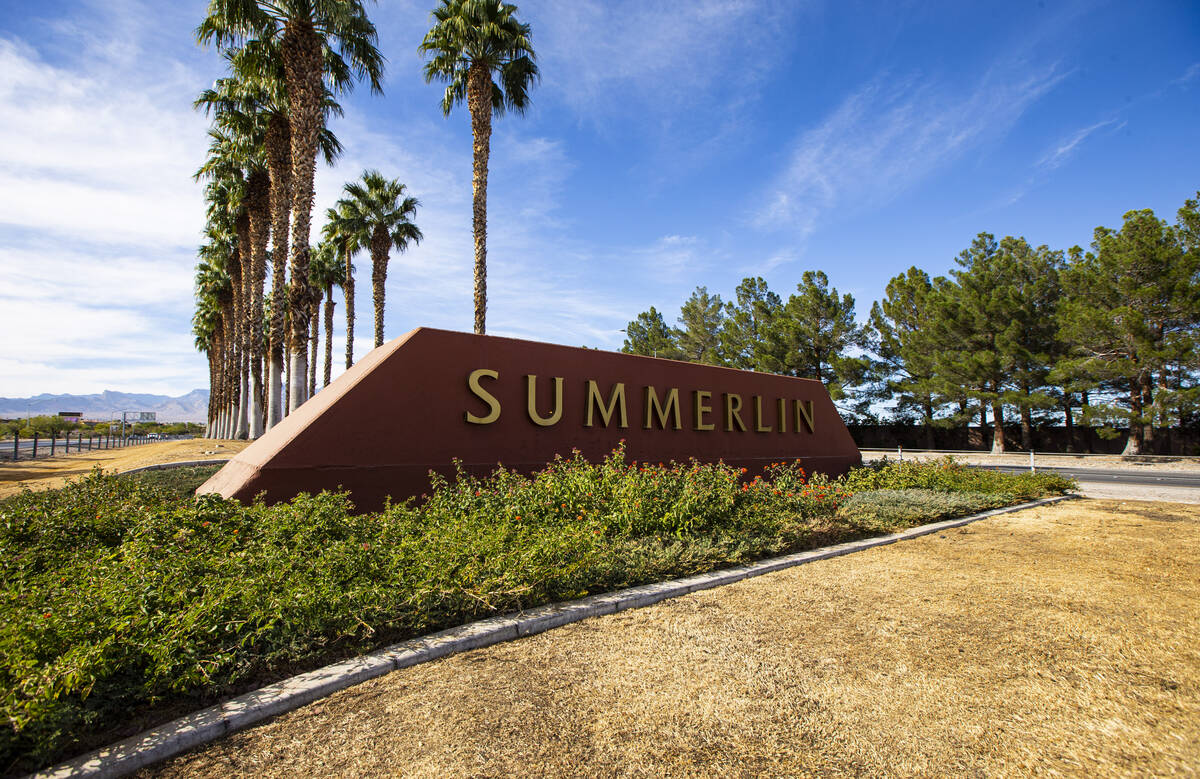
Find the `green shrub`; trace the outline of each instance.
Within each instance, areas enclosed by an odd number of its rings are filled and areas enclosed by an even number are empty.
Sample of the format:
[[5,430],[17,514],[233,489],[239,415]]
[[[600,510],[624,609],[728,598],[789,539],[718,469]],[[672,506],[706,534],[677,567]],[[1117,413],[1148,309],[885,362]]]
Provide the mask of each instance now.
[[927,489],[887,489],[856,492],[839,511],[839,516],[862,528],[876,532],[889,532],[927,522],[967,515],[1011,504],[1012,500],[1003,494],[971,492],[950,492]]
[[1015,499],[1029,499],[1050,494],[1062,494],[1077,486],[1074,480],[1053,473],[1039,472],[1006,473],[1001,471],[969,467],[948,457],[935,460],[920,462],[899,462],[886,460],[855,469],[835,482],[852,493],[868,490],[882,490],[922,489],[946,492],[972,492],[1005,495]]

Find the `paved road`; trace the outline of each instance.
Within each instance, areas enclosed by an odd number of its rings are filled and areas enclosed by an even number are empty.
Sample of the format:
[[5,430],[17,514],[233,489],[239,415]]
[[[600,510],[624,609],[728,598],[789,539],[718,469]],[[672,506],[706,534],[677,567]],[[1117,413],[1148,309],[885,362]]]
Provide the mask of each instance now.
[[[1167,487],[1200,488],[1200,473],[1157,471],[1140,472],[1124,469],[1073,468],[1067,467],[1044,467],[1038,466],[1036,470],[1053,472],[1076,479],[1081,482],[1090,482],[1120,484],[1155,485]],[[1015,473],[1029,471],[1028,466],[990,466],[980,465],[976,467]]]

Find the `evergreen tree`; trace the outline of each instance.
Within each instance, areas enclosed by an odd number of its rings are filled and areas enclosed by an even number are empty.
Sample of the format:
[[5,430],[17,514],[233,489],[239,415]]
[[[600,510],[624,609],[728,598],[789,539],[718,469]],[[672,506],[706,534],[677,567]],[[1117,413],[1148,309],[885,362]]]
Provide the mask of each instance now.
[[[933,330],[928,325],[937,289],[926,273],[914,266],[889,281],[884,299],[872,305],[867,336],[870,349],[879,359],[873,367],[878,378],[874,396],[878,399],[894,399],[898,412],[916,411],[923,424],[926,448],[934,448],[933,433],[934,418],[938,406],[935,356],[938,351]],[[945,279],[938,278],[938,286],[945,285]]]
[[709,295],[705,286],[699,286],[681,308],[681,314],[678,320],[683,327],[677,334],[677,340],[684,359],[691,361],[716,365],[721,364],[720,355],[720,335],[724,317],[723,304],[719,295]]
[[853,298],[850,294],[840,295],[836,289],[828,287],[828,278],[823,271],[805,271],[797,288],[767,329],[767,345],[764,351],[764,366],[773,372],[818,380],[824,383],[835,401],[848,398],[849,388],[862,383],[868,362],[865,358],[848,356],[849,350],[864,346],[864,333],[855,323]]
[[1184,383],[1172,375],[1185,365],[1192,368],[1194,335],[1200,320],[1200,286],[1195,278],[1200,267],[1200,253],[1187,247],[1189,214],[1181,214],[1181,226],[1172,228],[1149,210],[1127,212],[1120,232],[1101,227],[1094,232],[1093,251],[1073,263],[1066,274],[1068,295],[1062,319],[1061,335],[1074,351],[1064,368],[1089,376],[1096,387],[1117,391],[1117,405],[1102,405],[1089,409],[1088,418],[1119,418],[1128,424],[1126,455],[1156,449],[1154,422],[1164,420],[1164,401],[1171,397],[1170,385]]
[[629,322],[624,330],[627,336],[621,349],[622,353],[650,356],[671,359],[681,359],[682,355],[676,340],[676,332],[667,326],[661,314],[652,306],[649,311],[640,313],[635,320]]
[[782,299],[775,293],[770,291],[765,280],[760,277],[743,279],[735,291],[737,302],[725,303],[725,321],[720,334],[720,349],[722,360],[725,364],[741,369],[764,371],[769,360],[766,351],[769,344],[766,335],[771,323],[782,309]]

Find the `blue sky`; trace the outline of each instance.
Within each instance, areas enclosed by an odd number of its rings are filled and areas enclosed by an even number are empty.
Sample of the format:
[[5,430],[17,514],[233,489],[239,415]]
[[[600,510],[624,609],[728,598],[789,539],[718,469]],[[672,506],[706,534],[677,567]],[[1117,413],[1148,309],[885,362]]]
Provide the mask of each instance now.
[[[543,77],[525,117],[507,116],[494,123],[489,206],[489,333],[616,349],[626,322],[653,304],[671,319],[697,284],[728,298],[742,277],[761,274],[785,299],[805,269],[825,270],[835,288],[854,295],[861,320],[890,278],[912,265],[942,275],[978,231],[1017,235],[1058,248],[1088,244],[1096,225],[1119,226],[1124,211],[1149,207],[1167,219],[1200,188],[1200,3],[1190,0],[1127,2],[789,2],[778,0],[525,0],[519,16],[530,24]],[[31,3],[0,0],[0,369],[0,396],[114,390],[177,393],[207,385],[207,370],[190,336],[193,255],[204,219],[200,188],[189,178],[204,156],[206,120],[189,108],[194,95],[221,74],[219,55],[192,42],[205,2],[94,0]],[[388,64],[383,98],[361,90],[343,100],[347,115],[332,126],[347,148],[338,166],[317,172],[318,215],[338,197],[342,184],[372,166],[406,183],[422,203],[417,219],[427,239],[389,266],[386,327],[390,338],[420,325],[471,329],[470,130],[465,108],[442,118],[439,86],[424,84],[416,48],[429,25],[430,1],[391,0],[370,8]],[[370,348],[369,295],[360,295],[358,356]],[[361,258],[359,287],[369,285],[367,261]],[[341,301],[335,353],[341,354]]]

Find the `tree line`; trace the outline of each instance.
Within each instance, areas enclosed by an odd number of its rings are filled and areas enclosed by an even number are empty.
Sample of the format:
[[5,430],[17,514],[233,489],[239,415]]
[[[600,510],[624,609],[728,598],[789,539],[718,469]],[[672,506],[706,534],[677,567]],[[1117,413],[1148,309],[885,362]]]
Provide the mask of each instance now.
[[[386,277],[391,251],[402,252],[424,238],[414,219],[420,203],[399,180],[372,169],[344,186],[342,198],[326,213],[318,244],[311,245],[315,166],[319,160],[333,165],[343,149],[329,122],[343,112],[337,100],[362,80],[381,95],[384,59],[362,0],[212,0],[195,34],[200,45],[216,44],[229,72],[200,94],[194,105],[212,117],[207,158],[195,177],[205,182],[206,224],[196,272],[195,344],[208,358],[210,378],[209,437],[256,438],[317,391],[321,318],[325,332],[323,384],[331,380],[334,288],[341,289],[346,311],[346,368],[354,363],[355,256],[362,252],[370,256],[375,346],[383,344]],[[486,198],[492,116],[524,111],[538,73],[528,27],[516,18],[516,6],[495,0],[442,0],[431,14],[434,23],[417,50],[425,58],[424,79],[446,83],[441,105],[445,114],[466,101],[473,133],[474,330],[486,332]]]
[[915,266],[888,281],[884,298],[873,303],[864,323],[857,321],[854,298],[831,287],[823,271],[806,271],[786,301],[761,278],[745,278],[728,301],[699,286],[683,304],[674,327],[653,306],[627,325],[623,352],[819,379],[848,418],[859,422],[894,421],[921,424],[930,442],[934,428],[977,424],[992,431],[992,451],[1006,450],[1005,423],[1018,422],[1021,448],[1030,449],[1036,425],[1064,424],[1070,438],[1078,424],[1100,427],[1102,434],[1126,436],[1126,454],[1158,451],[1159,429],[1200,427],[1200,194],[1180,208],[1173,225],[1148,210],[1129,211],[1119,229],[1097,227],[1089,251],[1075,245],[1066,251],[1031,245],[1025,238],[981,233],[957,256],[948,276],[933,277]]

